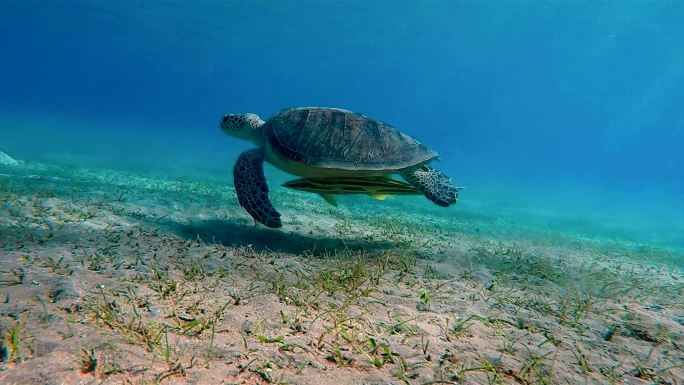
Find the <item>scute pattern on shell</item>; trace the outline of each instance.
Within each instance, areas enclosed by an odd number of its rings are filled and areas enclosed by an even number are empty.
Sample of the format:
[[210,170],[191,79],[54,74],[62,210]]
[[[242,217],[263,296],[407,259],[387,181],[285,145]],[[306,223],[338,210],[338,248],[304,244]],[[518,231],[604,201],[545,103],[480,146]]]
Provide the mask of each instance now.
[[283,111],[266,122],[269,144],[274,151],[284,158],[316,167],[334,168],[356,170],[397,170],[425,163],[437,157],[436,153],[413,138],[384,123],[350,111],[328,108],[298,108]]

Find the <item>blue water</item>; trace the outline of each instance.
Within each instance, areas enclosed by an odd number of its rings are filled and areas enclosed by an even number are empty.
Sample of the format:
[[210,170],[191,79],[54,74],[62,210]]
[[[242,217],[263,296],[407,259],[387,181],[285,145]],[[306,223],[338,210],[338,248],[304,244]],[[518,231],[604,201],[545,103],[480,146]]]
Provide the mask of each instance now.
[[229,112],[254,112],[266,118],[284,107],[318,105],[348,108],[390,123],[426,143],[442,155],[438,166],[465,187],[460,205],[450,210],[481,210],[493,215],[534,215],[585,220],[602,228],[622,230],[638,239],[669,246],[684,246],[684,32],[684,1],[645,2],[611,1],[458,2],[206,1],[5,1],[0,2],[0,150],[22,160],[86,166],[135,169],[143,172],[166,169],[215,175],[226,178],[238,153],[252,146],[224,136],[218,129],[218,118]]

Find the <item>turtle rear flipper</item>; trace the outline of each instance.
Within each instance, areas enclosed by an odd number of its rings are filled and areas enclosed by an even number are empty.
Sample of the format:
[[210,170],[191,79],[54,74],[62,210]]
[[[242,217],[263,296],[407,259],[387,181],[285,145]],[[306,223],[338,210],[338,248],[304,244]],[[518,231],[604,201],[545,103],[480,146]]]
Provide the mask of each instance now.
[[243,153],[239,156],[233,171],[234,185],[240,205],[257,221],[269,227],[278,228],[282,226],[280,215],[272,205],[268,197],[269,190],[265,178],[263,171],[263,163],[264,159],[262,150],[258,149],[254,149]]
[[458,194],[461,189],[453,185],[451,178],[440,172],[427,166],[420,167],[402,172],[401,175],[411,184],[415,186],[418,190],[422,191],[429,200],[440,206],[447,207],[457,202]]

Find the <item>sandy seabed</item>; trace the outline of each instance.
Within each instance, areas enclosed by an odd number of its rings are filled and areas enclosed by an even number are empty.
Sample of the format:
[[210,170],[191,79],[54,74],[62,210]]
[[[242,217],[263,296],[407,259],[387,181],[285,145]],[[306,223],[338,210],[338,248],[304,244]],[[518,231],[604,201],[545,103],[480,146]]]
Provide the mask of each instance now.
[[348,200],[335,209],[316,196],[274,188],[270,196],[283,215],[284,227],[278,231],[256,226],[238,204],[231,186],[212,180],[197,181],[108,170],[96,170],[23,163],[0,166],[0,384],[561,384],[684,384],[684,282],[681,253],[661,247],[607,238],[596,238],[540,229],[527,229],[488,215],[429,207],[404,200],[377,202],[367,199]]

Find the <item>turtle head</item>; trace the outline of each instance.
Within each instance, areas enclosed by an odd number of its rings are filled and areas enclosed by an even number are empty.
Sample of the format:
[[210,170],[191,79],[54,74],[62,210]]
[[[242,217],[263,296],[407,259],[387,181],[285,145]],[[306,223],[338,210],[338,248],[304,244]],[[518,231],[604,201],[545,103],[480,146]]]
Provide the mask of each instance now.
[[243,114],[229,114],[223,117],[220,123],[221,130],[228,135],[243,139],[251,140],[256,143],[263,141],[261,130],[261,128],[265,122],[257,115],[252,113],[245,113]]

